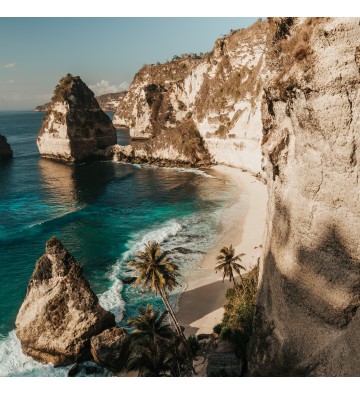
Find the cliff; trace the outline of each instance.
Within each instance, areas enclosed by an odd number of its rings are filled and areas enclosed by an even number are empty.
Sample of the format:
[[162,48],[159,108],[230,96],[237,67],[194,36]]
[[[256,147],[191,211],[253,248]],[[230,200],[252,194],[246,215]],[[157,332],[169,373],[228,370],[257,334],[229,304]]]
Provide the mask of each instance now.
[[100,107],[103,111],[111,112],[115,112],[117,108],[121,103],[127,92],[128,91],[121,91],[123,92],[109,93],[97,96],[96,95],[96,99]]
[[12,157],[13,156],[13,152],[10,145],[7,141],[6,137],[0,134],[0,159],[7,159]]
[[115,319],[113,315],[102,308],[98,303],[98,299],[83,276],[81,267],[67,251],[63,246],[60,241],[53,237],[46,244],[46,252],[37,262],[28,286],[27,293],[16,319],[16,334],[20,340],[23,352],[31,356],[38,361],[58,365],[65,365],[91,358],[90,343],[91,337],[99,334],[106,329],[115,326]]
[[[103,111],[110,112],[115,112],[117,108],[120,104],[125,96],[127,92],[128,91],[121,91],[123,92],[109,93],[101,95],[95,97],[100,107]],[[36,106],[34,110],[36,112],[45,112],[51,109],[51,102],[42,105]]]
[[176,142],[173,136],[180,135],[189,129],[190,124],[192,133],[203,140],[195,149],[204,154],[202,147],[206,149],[212,162],[221,163],[245,169],[255,173],[261,173],[261,141],[262,135],[261,104],[266,46],[267,21],[259,21],[249,28],[233,31],[227,36],[217,40],[213,50],[203,57],[191,56],[176,57],[172,62],[143,67],[136,75],[122,103],[118,108],[113,118],[114,125],[129,127],[133,139],[148,139],[143,144],[149,156],[159,160],[184,156],[184,144],[187,145],[187,138],[178,138]]
[[359,183],[360,137],[359,131],[360,109],[359,81],[360,18],[314,18],[306,19],[282,18],[270,20],[266,66],[269,74],[264,86],[263,111],[262,118],[264,126],[263,149],[269,196],[266,235],[262,253],[259,291],[254,326],[255,334],[250,373],[256,375],[358,376],[360,372],[360,313],[358,309],[360,305],[360,187]]
[[43,157],[58,159],[71,162],[84,160],[98,156],[100,151],[112,145],[116,144],[117,139],[116,135],[116,131],[110,119],[100,108],[92,92],[80,78],[69,74],[62,78],[56,87],[51,104],[51,109],[47,112],[42,124],[37,140],[38,149]]
[[44,103],[46,104],[36,106],[34,110],[36,112],[46,112],[50,110],[51,108],[51,102],[47,102],[49,103]]

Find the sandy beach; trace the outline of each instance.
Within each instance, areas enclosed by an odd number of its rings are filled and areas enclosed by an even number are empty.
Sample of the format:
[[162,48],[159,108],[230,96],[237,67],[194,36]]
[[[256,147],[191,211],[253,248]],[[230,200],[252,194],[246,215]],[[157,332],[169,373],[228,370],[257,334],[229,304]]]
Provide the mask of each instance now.
[[218,165],[212,168],[216,171],[215,177],[224,177],[238,188],[239,198],[224,216],[224,230],[219,241],[205,256],[198,270],[187,278],[187,288],[181,295],[179,300],[177,317],[181,325],[185,326],[187,335],[212,332],[215,325],[221,321],[224,311],[223,306],[226,300],[225,296],[227,288],[233,284],[228,281],[222,282],[222,273],[215,273],[216,257],[222,247],[232,244],[235,249],[236,254],[245,253],[241,263],[248,271],[256,264],[261,251],[262,236],[264,231],[267,196],[266,186],[260,181],[249,173],[222,165]]

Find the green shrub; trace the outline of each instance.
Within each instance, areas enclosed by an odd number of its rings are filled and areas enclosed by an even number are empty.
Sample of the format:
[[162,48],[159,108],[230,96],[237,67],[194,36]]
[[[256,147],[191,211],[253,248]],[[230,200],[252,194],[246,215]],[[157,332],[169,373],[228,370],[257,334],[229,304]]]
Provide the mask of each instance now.
[[236,353],[244,357],[246,353],[248,343],[252,335],[252,327],[255,310],[257,293],[258,271],[258,267],[256,267],[244,277],[242,283],[235,287],[228,289],[226,296],[227,301],[224,307],[225,311],[222,323],[216,326],[217,331],[221,326],[220,335],[222,339],[230,341],[234,345]]

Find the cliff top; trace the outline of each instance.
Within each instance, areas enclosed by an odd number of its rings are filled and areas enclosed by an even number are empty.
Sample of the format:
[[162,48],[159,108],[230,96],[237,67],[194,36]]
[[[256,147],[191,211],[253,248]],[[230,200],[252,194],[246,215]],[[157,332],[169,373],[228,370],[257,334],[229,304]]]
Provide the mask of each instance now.
[[69,73],[67,75],[61,78],[58,85],[56,85],[52,99],[52,104],[56,102],[68,102],[70,106],[90,107],[94,106],[98,107],[98,104],[95,98],[94,94],[82,80],[79,76],[74,76]]

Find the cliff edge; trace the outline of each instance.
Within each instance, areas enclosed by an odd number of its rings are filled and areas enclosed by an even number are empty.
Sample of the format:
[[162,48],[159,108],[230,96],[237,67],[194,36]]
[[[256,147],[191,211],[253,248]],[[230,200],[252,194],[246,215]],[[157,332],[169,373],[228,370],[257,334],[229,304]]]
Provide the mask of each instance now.
[[252,375],[360,376],[360,310],[360,187],[359,183],[360,141],[360,96],[359,92],[360,74],[360,18],[280,18],[270,20],[267,62],[268,76],[264,88],[262,121],[264,125],[263,148],[269,195],[266,236],[263,247],[258,300],[254,325],[255,334],[250,371]]
[[144,66],[136,75],[125,97],[113,117],[114,125],[127,126],[133,139],[145,139],[143,146],[149,158],[164,159],[175,157],[184,161],[188,143],[188,136],[180,137],[188,131],[191,124],[191,134],[202,141],[200,145],[189,147],[192,154],[196,148],[202,157],[206,149],[211,162],[224,164],[244,169],[256,174],[261,173],[261,144],[262,134],[261,105],[266,49],[267,21],[260,20],[249,28],[231,31],[228,35],[217,40],[211,52],[201,56],[190,54],[175,57],[172,61],[161,64]]

